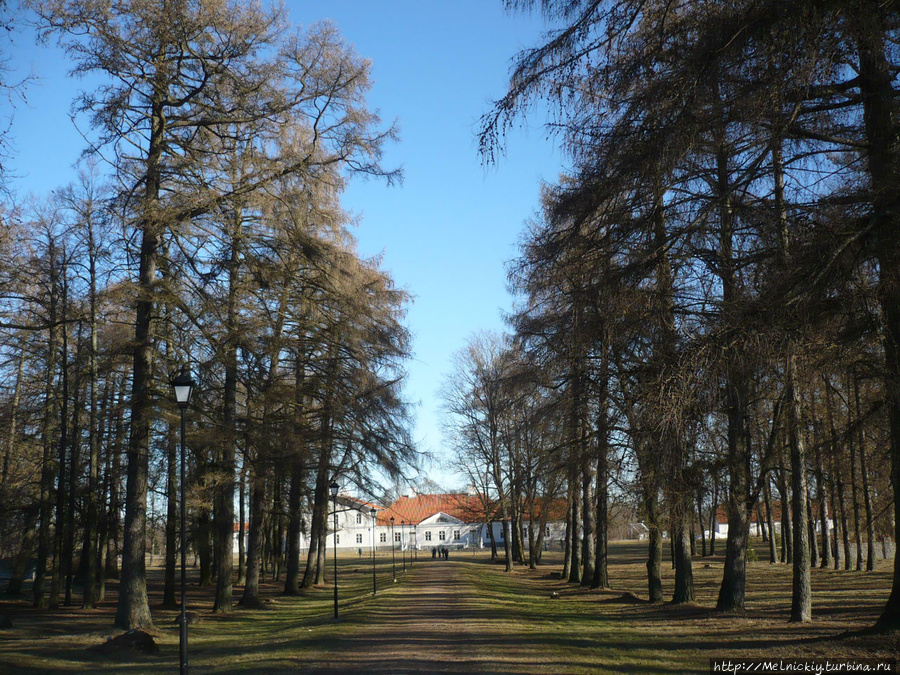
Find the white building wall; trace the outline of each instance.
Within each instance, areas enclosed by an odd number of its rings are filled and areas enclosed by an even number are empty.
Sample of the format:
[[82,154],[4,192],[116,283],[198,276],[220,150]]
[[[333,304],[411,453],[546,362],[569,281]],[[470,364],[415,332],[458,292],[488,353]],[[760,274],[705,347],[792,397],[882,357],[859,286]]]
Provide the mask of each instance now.
[[[433,548],[482,548],[491,546],[487,531],[488,525],[483,523],[441,522],[449,519],[443,514],[437,514],[415,526],[396,523],[392,526],[379,524],[374,527],[374,545],[378,551],[390,550],[394,545],[397,551],[414,550],[429,551]],[[336,541],[338,550],[362,552],[363,556],[370,555],[373,543],[373,529],[369,506],[361,505],[357,508],[342,502],[340,496],[338,500],[337,529],[335,533],[333,502],[329,499],[328,532],[326,538],[326,550],[332,551]],[[565,522],[553,522],[546,525],[544,540],[546,548],[559,547],[565,536]],[[495,520],[491,525],[498,545],[503,545],[503,524]],[[300,547],[302,551],[308,550],[309,543],[308,534],[300,533]],[[238,532],[234,531],[234,552],[238,550]],[[523,530],[523,540],[527,547],[527,521]],[[308,533],[310,525],[307,521],[303,530]],[[245,534],[245,546],[248,542],[249,529]]]

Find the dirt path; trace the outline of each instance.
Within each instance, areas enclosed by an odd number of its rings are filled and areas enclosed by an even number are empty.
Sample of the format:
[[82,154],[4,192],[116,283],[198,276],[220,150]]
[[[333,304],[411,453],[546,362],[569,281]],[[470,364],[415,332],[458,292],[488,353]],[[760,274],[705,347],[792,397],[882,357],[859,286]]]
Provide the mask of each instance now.
[[[487,665],[478,653],[478,625],[472,611],[467,609],[468,601],[474,597],[474,590],[465,580],[465,565],[456,562],[427,560],[419,563],[403,577],[402,583],[382,591],[379,597],[363,610],[347,613],[340,622],[346,626],[348,638],[326,638],[318,643],[314,638],[308,645],[313,648],[310,661],[301,664],[300,673],[466,673],[489,672]],[[328,657],[318,658],[321,649]]]

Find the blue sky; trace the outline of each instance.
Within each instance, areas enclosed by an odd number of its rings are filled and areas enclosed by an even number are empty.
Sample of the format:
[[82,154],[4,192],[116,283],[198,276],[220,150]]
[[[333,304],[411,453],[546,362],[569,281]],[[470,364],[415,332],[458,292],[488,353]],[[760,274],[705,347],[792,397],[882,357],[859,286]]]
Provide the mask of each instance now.
[[[288,0],[285,4],[295,25],[330,18],[359,54],[371,60],[374,86],[369,99],[385,121],[398,120],[401,139],[386,150],[385,164],[389,167],[403,166],[404,184],[390,188],[377,181],[351,181],[343,205],[361,218],[355,233],[363,256],[383,255],[383,267],[415,298],[408,315],[415,356],[408,369],[407,397],[416,404],[417,425],[413,435],[423,448],[441,456],[447,453],[440,432],[438,389],[450,366],[452,355],[478,329],[502,329],[501,312],[510,308],[503,263],[514,255],[523,224],[537,209],[540,180],[555,181],[564,163],[541,127],[543,116],[532,117],[527,128],[514,129],[507,140],[507,153],[494,166],[486,167],[478,155],[476,137],[479,117],[505,92],[511,58],[522,48],[538,43],[546,27],[538,15],[509,15],[498,0],[333,0],[326,2]],[[67,115],[73,96],[87,84],[66,77],[67,65],[55,50],[34,46],[30,34],[15,35],[11,66],[20,74],[31,70],[39,79],[27,90],[28,106],[19,105],[12,128],[16,154],[9,165],[14,174],[13,187],[18,193],[43,193],[70,182],[76,176],[72,167],[84,143]],[[432,466],[426,473],[446,487],[459,487],[462,479]]]

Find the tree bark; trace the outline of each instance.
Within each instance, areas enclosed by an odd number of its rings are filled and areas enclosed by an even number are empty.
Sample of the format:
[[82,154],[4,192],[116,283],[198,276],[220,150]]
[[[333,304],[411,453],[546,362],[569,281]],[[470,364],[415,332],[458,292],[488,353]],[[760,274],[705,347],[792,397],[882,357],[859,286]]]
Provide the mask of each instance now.
[[572,470],[572,484],[573,482],[571,509],[571,518],[570,527],[572,535],[572,540],[571,563],[568,579],[568,583],[581,584],[582,566],[581,555],[582,551],[581,538],[581,506],[582,504],[578,478],[576,472]]
[[592,469],[587,454],[583,454],[581,484],[583,533],[582,542],[582,550],[583,570],[580,583],[584,586],[590,586],[593,582],[595,568],[596,540],[595,526],[596,522],[596,503],[594,498]]
[[655,478],[645,476],[643,480],[644,486],[644,503],[647,520],[648,536],[648,559],[646,564],[648,577],[648,596],[651,603],[663,603],[663,595],[661,571],[662,555],[662,539],[660,523],[660,513],[658,492],[655,487]]
[[608,516],[609,488],[609,468],[605,411],[602,415],[601,425],[602,429],[598,435],[598,450],[597,471],[596,528],[597,536],[595,553],[596,557],[593,578],[591,587],[605,589],[610,587],[608,563],[609,520]]
[[265,472],[261,465],[261,461],[257,459],[251,466],[250,491],[250,528],[248,545],[246,578],[243,594],[239,604],[244,607],[254,608],[259,606],[259,586],[261,567],[263,531],[263,514],[265,499]]
[[124,417],[123,404],[120,397],[117,405],[114,437],[107,458],[107,481],[109,497],[109,508],[106,515],[106,547],[103,579],[118,579],[119,575],[118,554],[119,556],[120,512],[120,482],[122,451],[124,435]]
[[672,604],[692,603],[695,599],[694,591],[690,545],[688,517],[689,510],[685,509],[686,503],[682,500],[675,507],[676,511],[673,515],[673,539],[675,554],[675,581],[672,600]]
[[[878,290],[884,322],[883,338],[885,366],[884,373],[890,436],[891,480],[895,496],[900,494],[900,224],[896,206],[900,201],[900,147],[894,122],[895,104],[892,70],[886,54],[886,9],[876,0],[862,0],[854,16],[859,57],[859,84],[863,107],[863,116],[875,231],[875,240],[879,271]],[[877,625],[882,628],[900,627],[900,556],[895,555],[891,593]],[[900,526],[900,499],[894,498],[895,541],[896,528]]]
[[212,525],[209,510],[206,506],[201,506],[197,512],[195,533],[196,532],[195,542],[197,554],[199,561],[199,577],[198,586],[203,587],[211,586],[213,581],[213,548],[211,543],[212,537]]
[[[99,374],[97,360],[98,346],[97,293],[97,248],[94,229],[93,212],[91,207],[86,224],[89,259],[89,326],[90,336],[88,360],[89,396],[88,432],[89,456],[87,503],[84,537],[83,558],[85,562],[85,571],[83,593],[83,607],[87,609],[94,608],[96,599],[97,559],[97,533],[99,521],[98,493],[99,487],[100,441],[98,387]],[[104,395],[104,409],[108,398],[108,383],[105,397]]]
[[697,513],[700,530],[701,542],[701,557],[707,557],[707,543],[705,521],[702,508],[703,498],[702,489],[698,487],[696,494]]
[[237,585],[242,586],[246,584],[246,544],[245,540],[246,526],[246,496],[247,464],[246,449],[241,464],[239,476],[239,504],[238,569]]
[[[724,407],[727,418],[726,466],[728,471],[730,488],[727,502],[728,524],[723,579],[720,587],[716,608],[720,612],[740,612],[744,610],[745,597],[747,548],[749,535],[749,513],[753,505],[750,499],[750,440],[747,425],[749,396],[747,378],[738,357],[734,356],[726,369]],[[716,154],[716,195],[719,218],[719,274],[722,285],[722,321],[729,326],[733,325],[741,299],[738,291],[733,248],[734,222],[728,167],[728,151],[722,140]],[[724,132],[720,130],[720,134],[724,140]]]
[[865,510],[867,547],[866,566],[866,571],[873,571],[875,567],[875,542],[874,519],[870,489],[865,438],[862,420],[862,413],[858,375],[854,373],[853,381],[856,415],[858,422],[857,442],[861,488],[863,495],[863,505]]
[[[44,399],[42,414],[41,430],[43,455],[41,472],[40,523],[35,577],[32,587],[34,608],[42,608],[46,607],[45,588],[46,573],[52,546],[51,530],[53,485],[58,469],[53,457],[53,443],[52,439],[56,388],[54,382],[56,373],[57,353],[57,332],[56,309],[57,300],[56,283],[51,277],[48,317],[49,324],[47,345],[46,378],[44,385]],[[54,241],[49,241],[48,254],[52,260],[55,255]],[[55,265],[51,265],[51,275],[55,275]]]
[[778,555],[771,504],[770,489],[770,482],[767,474],[763,479],[763,495],[769,532],[769,548],[770,564],[776,564],[778,561]]
[[288,500],[288,514],[287,555],[284,594],[295,595],[300,591],[300,540],[302,516],[301,510],[302,504],[303,484],[305,479],[302,460],[296,456],[292,461],[291,481]]
[[566,525],[564,543],[564,560],[562,574],[562,579],[568,579],[570,575],[572,566],[572,552],[573,544],[572,525],[573,521],[572,506],[573,499],[572,494],[573,487],[571,481],[569,481],[567,500]]
[[147,594],[145,560],[146,509],[149,472],[149,449],[152,419],[152,379],[154,344],[153,320],[155,303],[154,298],[157,281],[157,261],[163,224],[158,221],[157,209],[161,188],[162,160],[166,130],[166,111],[167,86],[164,72],[160,70],[156,74],[149,114],[151,127],[146,162],[144,203],[140,229],[139,271],[137,283],[130,425],[131,431],[127,454],[127,472],[122,567],[115,624],[126,630],[153,626]]
[[795,357],[790,355],[787,364],[787,394],[789,423],[788,434],[792,482],[793,564],[791,622],[807,622],[811,620],[811,599],[810,556],[808,530],[807,493],[805,450],[800,429],[802,418],[800,396],[797,390]]
[[313,508],[310,538],[310,543],[304,575],[301,584],[301,588],[309,588],[324,581],[324,571],[320,566],[319,548],[324,540],[323,527],[327,528],[328,475],[329,463],[329,458],[323,447],[318,461],[315,490],[313,498]]
[[778,472],[778,488],[780,493],[782,526],[781,531],[782,537],[781,562],[789,564],[793,564],[793,535],[792,514],[791,507],[792,501],[785,469],[783,465]]
[[169,422],[166,440],[166,457],[167,465],[166,482],[167,508],[165,532],[166,544],[165,548],[163,606],[169,608],[177,607],[176,596],[176,573],[178,545],[178,532],[180,520],[178,480],[178,444],[176,440],[179,432],[179,426],[173,422]]

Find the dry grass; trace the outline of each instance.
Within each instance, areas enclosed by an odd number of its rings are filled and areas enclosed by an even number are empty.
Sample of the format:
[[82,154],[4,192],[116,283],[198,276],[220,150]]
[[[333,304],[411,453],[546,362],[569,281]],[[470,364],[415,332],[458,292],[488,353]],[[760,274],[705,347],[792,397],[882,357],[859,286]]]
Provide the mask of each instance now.
[[[881,561],[874,573],[814,570],[814,622],[802,625],[789,623],[790,568],[758,562],[749,566],[747,615],[736,617],[718,615],[712,611],[721,578],[722,559],[695,559],[696,604],[689,606],[651,605],[646,602],[644,544],[618,542],[612,549],[610,576],[614,589],[595,591],[571,586],[558,578],[559,554],[548,554],[547,564],[535,572],[521,568],[507,575],[484,554],[453,554],[449,562],[422,559],[393,585],[389,557],[379,557],[379,594],[371,596],[371,566],[355,558],[340,559],[341,621],[332,621],[332,589],[326,586],[295,597],[282,596],[276,583],[265,588],[266,608],[220,616],[210,614],[210,590],[189,589],[189,604],[203,613],[202,623],[190,628],[190,669],[196,673],[458,672],[485,673],[708,672],[710,657],[899,657],[900,635],[868,634],[890,591],[890,562]],[[87,650],[114,634],[112,601],[91,612],[67,607],[53,612],[35,612],[23,601],[0,601],[0,613],[12,618],[14,629],[0,632],[0,673],[69,673],[100,669],[110,673],[177,672],[178,635],[174,621],[177,612],[153,607],[158,654],[97,656]],[[664,568],[667,593],[672,588],[671,568]],[[151,604],[160,600],[157,587],[151,587]]]

